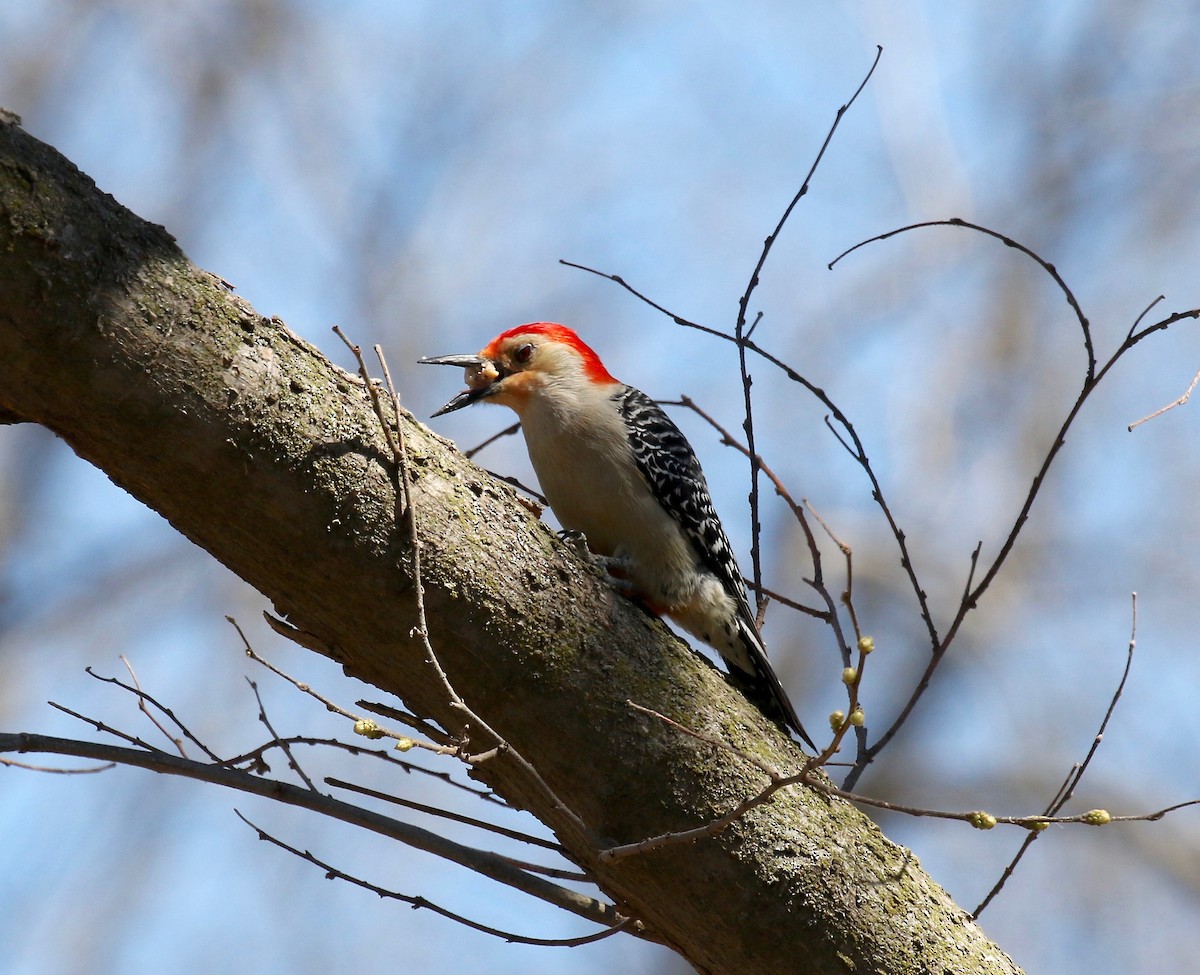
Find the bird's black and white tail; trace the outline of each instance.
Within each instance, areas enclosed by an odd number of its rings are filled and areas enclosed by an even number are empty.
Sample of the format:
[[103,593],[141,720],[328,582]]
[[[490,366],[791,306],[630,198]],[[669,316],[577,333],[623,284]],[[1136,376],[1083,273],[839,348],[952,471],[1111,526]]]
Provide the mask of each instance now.
[[746,619],[739,618],[739,635],[754,672],[749,672],[730,658],[725,658],[730,670],[730,675],[745,695],[751,700],[769,717],[793,729],[806,744],[815,751],[820,751],[805,730],[766,655],[765,649],[752,623]]

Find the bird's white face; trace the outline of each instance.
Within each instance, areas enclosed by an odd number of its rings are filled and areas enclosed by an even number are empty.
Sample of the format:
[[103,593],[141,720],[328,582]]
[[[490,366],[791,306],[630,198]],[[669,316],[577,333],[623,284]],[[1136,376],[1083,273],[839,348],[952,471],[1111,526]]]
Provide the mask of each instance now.
[[452,355],[423,359],[425,363],[463,366],[468,388],[434,415],[445,413],[485,400],[507,406],[523,416],[527,408],[544,392],[554,397],[555,392],[592,384],[610,384],[615,382],[592,351],[567,327],[551,323],[535,323],[511,330],[496,337],[476,355]]
[[555,343],[539,341],[537,336],[514,335],[495,340],[480,352],[481,365],[467,368],[465,377],[468,386],[478,398],[509,407],[521,414],[531,395],[556,373],[561,364]]
[[461,393],[439,412],[447,412],[483,401],[507,406],[521,415],[529,404],[530,398],[549,385],[580,374],[579,355],[574,349],[540,335],[504,335],[488,345],[476,356],[441,356],[443,364],[464,365],[467,390]]

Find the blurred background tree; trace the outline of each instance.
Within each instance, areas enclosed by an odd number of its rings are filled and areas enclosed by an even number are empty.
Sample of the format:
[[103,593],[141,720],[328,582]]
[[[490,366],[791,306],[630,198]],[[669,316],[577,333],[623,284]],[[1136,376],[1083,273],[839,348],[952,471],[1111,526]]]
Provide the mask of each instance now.
[[[940,623],[952,612],[976,541],[993,553],[1084,374],[1078,328],[1051,282],[1011,250],[961,230],[931,229],[870,246],[828,272],[825,264],[856,241],[912,221],[958,215],[1012,234],[1058,266],[1092,319],[1102,355],[1159,293],[1163,312],[1196,305],[1200,13],[1170,0],[1004,5],[845,3],[810,11],[782,2],[450,4],[45,1],[0,6],[0,101],[136,213],[166,225],[191,257],[350,367],[329,326],[385,346],[408,407],[425,416],[447,398],[446,375],[408,366],[420,355],[474,348],[505,326],[537,318],[573,323],[620,377],[666,399],[686,391],[733,428],[742,402],[732,348],[678,328],[603,280],[558,266],[559,257],[615,272],[687,318],[727,328],[764,237],[797,187],[831,120],[882,43],[885,58],[773,255],[753,309],[765,313],[755,337],[828,391],[856,422],[907,532]],[[1194,329],[1184,325],[1136,350],[1089,405],[1009,566],[943,667],[920,711],[859,788],[916,805],[1037,812],[1088,745],[1123,667],[1131,590],[1140,592],[1139,653],[1129,688],[1074,810],[1143,811],[1200,794],[1197,754],[1197,467],[1192,406],[1127,433],[1126,425],[1180,394],[1200,363]],[[0,784],[0,885],[5,972],[326,971],[336,966],[475,972],[679,970],[670,953],[623,937],[567,952],[503,944],[322,879],[316,870],[258,842],[232,815],[229,795],[121,769],[80,779],[9,772]],[[135,715],[82,668],[119,674],[124,652],[148,688],[230,752],[261,737],[245,673],[262,683],[276,727],[332,734],[331,718],[250,670],[223,615],[256,620],[264,600],[38,428],[0,429],[0,727],[79,735],[84,730],[42,703],[51,698],[88,713]],[[1029,971],[1185,971],[1200,949],[1196,812],[1155,824],[1046,834],[982,922]],[[823,426],[820,406],[764,367],[754,367],[760,451],[854,548],[859,610],[878,643],[865,693],[869,718],[888,719],[929,652],[891,541],[859,473]],[[580,934],[580,924],[421,855],[238,797],[238,807],[324,858],[499,926],[549,937]],[[879,817],[968,910],[985,894],[1022,838],[1011,832]],[[811,727],[842,702],[839,658],[820,625],[772,608],[765,633],[778,669]],[[728,530],[747,564],[746,465],[692,415],[675,413],[703,458]],[[785,509],[768,498],[763,510],[766,577],[774,588],[801,595],[809,557]],[[346,702],[357,695],[335,668],[250,628],[259,649]],[[467,446],[507,424],[506,413],[471,410],[436,425]],[[490,468],[530,479],[522,444],[509,438],[479,458]],[[406,794],[445,805],[462,801],[414,778]]]

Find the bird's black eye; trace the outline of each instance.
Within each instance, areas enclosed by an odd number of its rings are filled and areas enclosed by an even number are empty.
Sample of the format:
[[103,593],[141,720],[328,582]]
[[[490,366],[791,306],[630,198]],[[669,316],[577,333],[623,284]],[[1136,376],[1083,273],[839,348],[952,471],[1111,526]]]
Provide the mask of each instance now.
[[517,349],[515,355],[516,361],[523,364],[529,362],[532,357],[534,350],[534,344],[524,344]]

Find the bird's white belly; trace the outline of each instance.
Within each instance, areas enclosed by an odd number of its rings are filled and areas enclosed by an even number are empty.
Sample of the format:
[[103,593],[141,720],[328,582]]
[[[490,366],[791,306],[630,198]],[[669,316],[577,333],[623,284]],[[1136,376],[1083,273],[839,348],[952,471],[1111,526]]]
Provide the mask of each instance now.
[[677,524],[660,505],[637,470],[623,436],[590,439],[574,438],[567,446],[526,420],[524,425],[529,454],[545,496],[563,528],[583,532],[592,551],[625,561],[625,574],[642,597],[668,611],[689,601],[695,593],[681,590],[680,581],[695,579],[696,554]]

